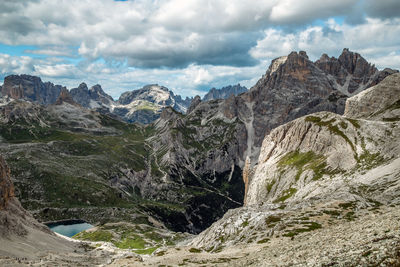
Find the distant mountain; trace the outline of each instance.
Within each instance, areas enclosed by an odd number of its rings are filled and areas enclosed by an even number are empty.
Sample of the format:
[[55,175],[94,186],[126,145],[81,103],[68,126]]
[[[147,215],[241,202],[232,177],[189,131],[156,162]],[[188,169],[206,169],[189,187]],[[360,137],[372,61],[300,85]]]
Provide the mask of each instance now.
[[150,123],[159,118],[163,108],[167,107],[171,107],[177,111],[185,114],[193,98],[182,99],[178,94],[177,96],[167,88],[156,84],[151,85],[147,85],[140,89],[126,92],[122,94],[116,103],[111,108],[111,113],[112,113],[122,118],[128,122],[139,122],[145,124]]
[[230,97],[232,95],[236,96],[249,90],[245,87],[238,84],[233,86],[231,85],[227,86],[220,89],[213,88],[203,97],[203,101],[206,101],[218,99],[226,99]]
[[114,101],[112,97],[105,93],[99,84],[92,86],[89,90],[85,83],[81,83],[78,88],[74,88],[70,90],[70,93],[75,102],[79,103],[83,107],[95,109],[102,107],[107,107],[111,106]]
[[60,85],[55,85],[49,82],[43,83],[39,77],[28,75],[12,75],[5,77],[4,84],[0,88],[1,95],[9,97],[13,99],[21,99],[44,105],[59,104],[60,102],[76,103],[85,108],[92,109],[102,113],[113,114],[123,120],[130,122],[138,122],[144,124],[151,123],[160,117],[162,109],[166,107],[171,107],[181,113],[185,113],[190,105],[193,98],[187,98],[183,99],[180,95],[176,95],[166,87],[155,84],[151,85],[147,85],[140,89],[126,92],[121,95],[118,101],[114,101],[112,97],[106,93],[99,84],[93,86],[89,89],[86,83],[82,83],[76,88],[74,88],[69,91],[64,87]]
[[3,87],[2,85],[1,92],[2,96],[6,96],[10,97],[14,99],[22,99],[38,103],[44,105],[52,104],[56,101],[61,91],[64,87],[60,85],[55,85],[49,82],[43,83],[41,79],[35,76],[27,75],[21,74],[23,75],[12,75],[5,77]]

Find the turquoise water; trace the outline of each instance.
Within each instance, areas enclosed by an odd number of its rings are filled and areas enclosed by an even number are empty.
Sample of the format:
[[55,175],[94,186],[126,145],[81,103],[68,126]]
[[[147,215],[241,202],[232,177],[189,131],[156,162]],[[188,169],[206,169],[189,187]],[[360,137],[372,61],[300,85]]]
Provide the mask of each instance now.
[[91,228],[94,227],[90,224],[86,223],[77,223],[75,224],[71,224],[67,225],[61,224],[53,226],[49,226],[50,229],[55,232],[68,237],[71,237],[80,232]]

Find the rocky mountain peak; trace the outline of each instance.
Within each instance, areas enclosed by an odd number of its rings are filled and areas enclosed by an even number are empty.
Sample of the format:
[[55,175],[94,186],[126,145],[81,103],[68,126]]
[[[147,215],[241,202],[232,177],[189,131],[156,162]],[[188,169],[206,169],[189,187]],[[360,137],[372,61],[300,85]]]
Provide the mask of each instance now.
[[192,112],[201,102],[201,97],[198,95],[196,95],[192,101],[187,111],[188,114]]
[[365,75],[365,73],[372,74],[376,72],[377,70],[374,66],[368,63],[360,54],[354,52],[350,52],[348,48],[344,48],[342,53],[339,57],[338,60],[341,64],[347,71],[349,73],[358,76]]
[[69,104],[77,106],[78,105],[73,99],[69,91],[65,88],[63,88],[60,93],[60,94],[55,103],[55,105],[62,105],[64,103],[69,103]]
[[82,82],[83,83],[79,84],[78,89],[82,91],[88,91],[88,87],[86,83]]
[[231,85],[224,87],[220,89],[213,88],[203,97],[203,101],[206,101],[218,99],[226,99],[232,95],[236,96],[249,90],[245,87],[238,84],[236,85]]
[[74,101],[84,107],[89,108],[97,109],[105,107],[108,108],[113,102],[112,97],[105,93],[99,84],[94,85],[89,90],[87,84],[83,82],[76,88],[70,89],[70,93]]
[[39,77],[28,75],[23,74],[21,75],[10,75],[5,77],[3,85],[1,89],[2,96],[8,96],[14,99],[23,99],[45,105],[53,104],[56,100],[60,93],[63,87],[59,85],[55,85],[49,82],[43,83]]
[[304,51],[299,51],[299,55],[308,59],[309,59],[309,58],[306,52]]

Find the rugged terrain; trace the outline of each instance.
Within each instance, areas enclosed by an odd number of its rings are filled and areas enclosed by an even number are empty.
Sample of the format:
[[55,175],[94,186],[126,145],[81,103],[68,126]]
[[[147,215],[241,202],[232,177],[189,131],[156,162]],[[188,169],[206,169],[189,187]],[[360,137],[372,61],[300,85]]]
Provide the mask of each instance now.
[[220,99],[226,99],[230,97],[232,95],[236,96],[249,90],[245,87],[238,84],[236,85],[223,87],[219,89],[213,88],[205,95],[204,96],[202,100],[205,101]]
[[[304,51],[274,60],[266,73],[250,91],[224,100],[201,101],[199,97],[194,99],[186,115],[171,108],[164,108],[156,122],[147,126],[125,123],[99,109],[95,111],[80,106],[91,107],[95,98],[106,106],[112,99],[105,94],[99,85],[90,89],[84,84],[68,93],[64,88],[55,104],[45,106],[32,103],[33,99],[22,97],[18,100],[3,98],[0,110],[1,117],[0,132],[3,139],[0,148],[15,173],[16,192],[24,206],[42,221],[72,218],[80,218],[93,222],[146,220],[149,216],[156,219],[172,230],[199,233],[225,214],[228,209],[239,207],[243,205],[251,174],[257,161],[263,138],[273,128],[303,115],[322,110],[343,113],[345,98],[376,83],[394,71],[386,70],[381,72],[369,64],[358,54],[345,49],[339,59],[323,57],[316,62],[310,61]],[[163,87],[152,85],[139,90],[126,93],[119,99],[120,105],[129,105],[135,101],[154,101],[161,105],[172,105],[171,91]],[[18,82],[14,87],[29,91],[31,87],[24,88],[25,83],[17,78]],[[89,95],[92,100],[83,102]]]
[[187,109],[190,105],[192,98],[188,98],[182,99],[181,95],[176,95],[166,87],[157,85],[147,85],[140,89],[126,92],[122,94],[118,100],[116,101],[102,89],[101,85],[97,84],[93,86],[89,89],[86,83],[81,83],[77,88],[73,88],[68,91],[65,87],[47,82],[43,83],[39,77],[28,75],[10,75],[5,77],[3,86],[0,87],[1,95],[13,99],[18,99],[25,100],[43,105],[48,105],[55,104],[61,94],[69,94],[71,99],[76,103],[85,108],[95,110],[99,112],[117,117],[129,123],[136,122],[144,124],[149,124],[159,118],[162,109],[169,106],[182,113],[186,113]]
[[[275,265],[309,264],[313,265],[326,264],[337,265],[384,264],[384,266],[396,266],[400,261],[398,217],[398,207],[400,203],[400,149],[398,145],[400,141],[400,74],[393,74],[377,85],[347,100],[344,116],[323,112],[308,115],[278,127],[265,137],[258,162],[254,170],[249,170],[250,175],[245,207],[229,211],[224,217],[194,239],[189,245],[207,251],[230,251],[231,247],[261,244],[256,252],[256,256],[248,254],[240,261],[262,266],[268,263]],[[284,249],[288,254],[276,253]]]
[[40,266],[59,265],[61,264],[79,266],[105,264],[110,258],[110,253],[94,251],[87,252],[87,247],[83,243],[68,241],[56,235],[45,226],[37,222],[30,213],[23,209],[14,194],[14,188],[10,176],[10,171],[3,158],[0,155],[0,266]]

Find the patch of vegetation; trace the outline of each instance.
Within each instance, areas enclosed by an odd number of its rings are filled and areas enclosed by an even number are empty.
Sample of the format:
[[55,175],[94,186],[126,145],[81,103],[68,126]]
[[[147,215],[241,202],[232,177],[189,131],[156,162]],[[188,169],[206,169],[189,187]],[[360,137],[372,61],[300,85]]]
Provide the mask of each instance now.
[[327,166],[326,160],[324,156],[318,155],[313,152],[314,151],[309,151],[305,153],[301,152],[297,150],[288,153],[279,160],[278,165],[281,170],[285,167],[289,166],[298,169],[294,180],[298,181],[302,174],[306,170],[313,170],[313,175],[312,180],[319,180],[324,175],[332,175],[336,174],[341,171],[337,169],[333,170]]
[[88,241],[99,242],[97,241],[111,242],[113,235],[111,232],[102,230],[99,230],[95,231],[89,231],[91,232],[86,231],[79,233],[72,238],[74,238]]
[[245,227],[249,225],[249,223],[247,219],[246,222],[245,220],[242,224],[242,227]]
[[363,152],[359,157],[357,161],[358,165],[358,168],[360,168],[368,170],[380,165],[384,163],[385,162],[385,158],[378,153],[380,152],[374,153],[369,152],[366,148],[365,140],[361,138],[361,146],[363,150]]
[[191,248],[190,247],[189,252],[194,253],[200,253],[203,251],[200,249],[195,248]]
[[383,121],[388,122],[393,122],[400,121],[400,117],[392,117],[390,118],[382,118]]
[[274,179],[266,185],[267,192],[270,193],[270,191],[271,191],[273,186],[276,182],[276,180]]
[[283,191],[280,197],[279,196],[276,200],[272,201],[275,203],[279,202],[283,202],[293,196],[297,191],[297,189],[295,188],[290,188],[288,189]]
[[323,213],[326,214],[333,216],[340,216],[341,213],[337,210],[322,210]]
[[313,231],[318,229],[322,228],[322,225],[318,223],[314,222],[308,222],[306,223],[305,224],[306,228],[299,228],[293,229],[289,231],[284,234],[283,235],[283,236],[288,237],[292,237],[297,235],[300,233]]
[[346,120],[350,122],[355,128],[359,129],[361,127],[357,120],[349,118],[346,118]]
[[345,203],[340,203],[339,206],[340,208],[345,209],[354,209],[356,204],[354,203],[356,202],[347,202]]
[[356,157],[357,153],[354,145],[346,135],[341,131],[337,125],[334,125],[336,119],[332,119],[328,121],[324,121],[320,118],[315,116],[307,116],[305,120],[306,121],[312,122],[316,124],[321,127],[327,127],[328,130],[333,134],[337,135],[341,137],[349,144],[353,151]]
[[354,212],[352,211],[350,211],[346,213],[344,217],[345,219],[349,221],[353,221],[356,217]]
[[257,244],[262,244],[266,243],[271,239],[268,238],[267,238],[257,241]]
[[271,215],[272,216],[267,217],[265,221],[265,222],[267,225],[274,224],[281,221],[281,218],[280,217]]

